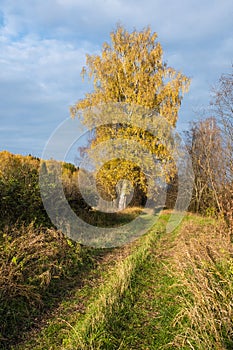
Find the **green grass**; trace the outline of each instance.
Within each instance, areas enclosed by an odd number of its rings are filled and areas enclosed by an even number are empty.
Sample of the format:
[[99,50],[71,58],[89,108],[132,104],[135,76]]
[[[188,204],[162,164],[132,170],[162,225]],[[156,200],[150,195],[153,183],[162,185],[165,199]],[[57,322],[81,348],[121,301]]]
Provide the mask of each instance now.
[[[179,285],[179,280],[171,274],[171,267],[169,261],[168,250],[174,239],[174,235],[167,235],[164,233],[165,227],[161,230],[161,221],[159,222],[161,238],[159,240],[155,240],[150,249],[150,253],[140,266],[132,279],[130,286],[126,291],[121,301],[117,304],[114,312],[109,318],[101,335],[101,341],[95,344],[94,349],[107,349],[111,350],[116,349],[174,349],[174,340],[180,329],[179,325],[173,326],[174,319],[183,307],[177,302],[178,296],[186,294],[185,289]],[[162,220],[166,221],[165,215]]]
[[156,263],[152,255],[142,268],[140,272],[133,281],[131,287],[125,295],[124,299],[120,305],[118,310],[110,320],[106,330],[109,334],[104,338],[111,339],[111,343],[106,343],[102,344],[101,349],[162,349],[166,348],[173,349],[173,346],[168,346],[174,339],[180,327],[173,327],[173,320],[180,310],[180,306],[176,301],[176,297],[182,292],[178,286],[175,286],[176,280],[166,273],[167,266],[159,262]]

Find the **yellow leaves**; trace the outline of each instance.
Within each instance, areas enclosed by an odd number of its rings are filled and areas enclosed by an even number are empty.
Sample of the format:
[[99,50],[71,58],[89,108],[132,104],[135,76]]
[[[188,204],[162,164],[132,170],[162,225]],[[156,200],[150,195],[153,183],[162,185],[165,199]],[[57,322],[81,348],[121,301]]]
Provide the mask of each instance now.
[[111,45],[104,42],[101,56],[91,56],[87,55],[87,68],[82,69],[82,73],[94,78],[94,92],[86,95],[85,99],[77,102],[72,110],[72,114],[76,110],[104,102],[119,102],[132,103],[151,108],[159,108],[157,95],[166,87],[168,77],[173,80],[173,87],[177,85],[175,91],[176,97],[172,100],[179,100],[179,94],[183,87],[187,82],[187,78],[175,72],[172,68],[166,68],[166,64],[162,60],[163,51],[161,45],[157,41],[157,34],[152,32],[149,27],[140,32],[134,31],[131,33],[127,32],[123,27],[118,26],[116,31],[111,33]]
[[[150,28],[148,27],[141,31],[134,31],[130,33],[121,26],[118,26],[116,30],[110,34],[111,43],[103,43],[101,55],[87,55],[86,64],[87,67],[83,68],[82,74],[94,79],[94,91],[86,94],[84,99],[78,101],[71,109],[72,117],[82,111],[82,116],[85,124],[89,127],[95,127],[95,119],[88,109],[89,108],[105,104],[123,103],[132,106],[139,106],[157,113],[165,119],[170,125],[175,126],[178,118],[178,113],[184,93],[188,90],[190,80],[183,74],[168,66],[163,60],[163,50],[161,45],[157,40],[157,33],[152,33]],[[92,144],[93,149],[98,143],[118,137],[124,140],[132,137],[140,144],[148,148],[151,153],[158,156],[160,160],[166,159],[170,165],[170,172],[173,164],[172,159],[167,148],[151,135],[129,125],[124,124],[118,129],[115,135],[114,123],[103,127],[98,127],[96,131],[95,139]],[[117,164],[120,173],[117,176],[111,167],[112,174],[107,174],[107,168],[102,169],[102,174],[105,174],[105,179],[113,183],[123,174],[126,174],[129,169],[124,164],[120,169]],[[137,176],[133,172],[133,166],[130,171],[132,176]]]
[[111,194],[114,198],[116,195],[116,186],[120,180],[125,179],[129,181],[134,187],[139,186],[146,191],[146,177],[137,165],[127,160],[121,159],[113,159],[106,163],[105,163],[103,167],[98,171],[97,178],[97,182],[100,188],[104,190],[105,194]]

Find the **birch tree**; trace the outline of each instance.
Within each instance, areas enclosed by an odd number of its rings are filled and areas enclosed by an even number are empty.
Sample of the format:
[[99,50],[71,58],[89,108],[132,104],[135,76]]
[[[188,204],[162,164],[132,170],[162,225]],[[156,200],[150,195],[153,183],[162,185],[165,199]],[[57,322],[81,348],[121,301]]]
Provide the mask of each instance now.
[[[159,137],[155,137],[150,131],[129,123],[127,117],[124,123],[117,121],[96,127],[96,120],[90,112],[96,106],[118,103],[130,106],[139,106],[148,111],[147,117],[153,121],[158,114],[171,128],[175,127],[184,93],[188,90],[190,79],[180,72],[169,66],[163,59],[163,50],[157,39],[157,33],[153,33],[149,27],[141,31],[129,32],[120,25],[110,35],[112,43],[104,43],[100,55],[86,55],[86,65],[82,71],[83,78],[88,77],[93,80],[94,88],[92,92],[88,93],[71,108],[72,117],[79,116],[84,124],[91,129],[95,127],[95,133],[90,146],[95,147],[100,143],[114,138],[131,139],[146,147],[152,155],[157,156],[157,162],[167,163],[169,169],[167,178],[172,178],[175,172],[175,167],[167,148],[160,142]],[[105,188],[105,192],[114,196],[116,192],[115,184],[126,178],[146,193],[147,183],[135,164],[125,161],[125,155],[127,151],[122,149],[122,156],[109,162],[107,166],[103,166],[98,174],[98,180]],[[123,180],[119,201],[120,209],[124,209],[127,186]]]

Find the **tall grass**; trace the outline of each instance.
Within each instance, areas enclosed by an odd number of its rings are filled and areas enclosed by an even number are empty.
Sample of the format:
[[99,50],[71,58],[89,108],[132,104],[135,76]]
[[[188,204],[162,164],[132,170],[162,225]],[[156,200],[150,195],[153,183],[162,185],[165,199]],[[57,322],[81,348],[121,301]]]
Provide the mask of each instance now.
[[176,275],[187,290],[190,296],[181,298],[180,302],[185,306],[176,318],[174,324],[178,323],[182,326],[183,330],[180,335],[176,337],[174,344],[174,348],[205,349],[213,349],[220,350],[233,348],[233,249],[227,229],[222,222],[218,224],[211,224],[207,226],[199,225],[192,223],[186,224],[180,232],[173,252]]
[[69,241],[59,232],[54,229],[36,228],[32,224],[28,226],[13,226],[0,232],[0,298],[1,302],[0,309],[0,348],[6,348],[9,341],[14,339],[24,330],[33,323],[33,319],[40,314],[46,303],[50,303],[53,296],[59,294],[60,281],[65,278],[69,278],[73,273],[77,273],[81,269],[85,259],[85,255],[79,244]]

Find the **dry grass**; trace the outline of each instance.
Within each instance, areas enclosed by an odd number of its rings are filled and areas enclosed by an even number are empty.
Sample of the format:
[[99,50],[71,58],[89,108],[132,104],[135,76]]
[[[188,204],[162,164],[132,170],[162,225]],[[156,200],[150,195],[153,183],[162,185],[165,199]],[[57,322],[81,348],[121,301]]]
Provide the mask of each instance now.
[[212,349],[220,350],[233,348],[233,251],[229,233],[223,223],[204,225],[191,223],[184,225],[177,238],[176,244],[173,250],[173,259],[175,266],[175,273],[191,297],[183,296],[180,301],[184,306],[182,310],[176,318],[174,323],[182,325],[183,332],[176,337],[174,344],[174,348],[205,349],[205,350]]
[[0,232],[0,297],[1,301],[0,312],[0,344],[6,342],[15,336],[27,326],[40,311],[43,308],[45,300],[56,286],[58,281],[71,273],[72,268],[78,267],[82,260],[81,250],[80,245],[70,242],[60,233],[53,229],[37,229],[31,225],[27,227],[23,226],[19,227],[15,226]]

